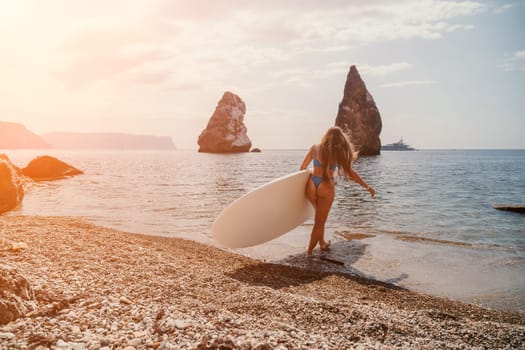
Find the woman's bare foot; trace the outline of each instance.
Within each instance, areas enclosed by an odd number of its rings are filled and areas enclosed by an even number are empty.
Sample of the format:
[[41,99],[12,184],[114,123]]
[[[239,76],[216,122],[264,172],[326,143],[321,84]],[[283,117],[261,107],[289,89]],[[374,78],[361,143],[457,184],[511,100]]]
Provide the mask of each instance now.
[[324,244],[320,245],[321,252],[322,251],[329,251],[330,249],[331,241],[330,239],[327,243],[325,242]]

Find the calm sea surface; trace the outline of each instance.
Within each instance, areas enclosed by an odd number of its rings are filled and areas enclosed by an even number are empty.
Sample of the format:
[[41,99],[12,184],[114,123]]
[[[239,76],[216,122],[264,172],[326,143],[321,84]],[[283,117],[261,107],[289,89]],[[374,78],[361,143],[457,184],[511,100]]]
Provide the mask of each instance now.
[[[525,311],[525,215],[493,210],[491,203],[508,203],[525,204],[525,150],[510,151],[441,151],[385,152],[380,156],[359,159],[354,165],[361,177],[375,188],[378,194],[373,199],[357,184],[339,180],[336,197],[327,225],[327,236],[334,242],[330,257],[346,262],[344,267],[316,260],[306,260],[304,255],[312,223],[308,221],[297,229],[267,244],[237,251],[255,258],[309,267],[354,273],[394,283],[415,290],[501,309]],[[58,151],[44,151],[86,171],[84,175],[59,181],[33,184],[28,190],[22,206],[13,215],[63,215],[84,217],[95,223],[128,231],[188,238],[209,244],[215,244],[209,233],[214,218],[231,202],[247,192],[273,179],[298,170],[306,151],[293,150],[225,155],[202,154],[195,151],[119,151]],[[23,167],[42,151],[5,151],[15,164]],[[360,240],[347,240],[341,236],[349,233],[369,234],[373,237]]]

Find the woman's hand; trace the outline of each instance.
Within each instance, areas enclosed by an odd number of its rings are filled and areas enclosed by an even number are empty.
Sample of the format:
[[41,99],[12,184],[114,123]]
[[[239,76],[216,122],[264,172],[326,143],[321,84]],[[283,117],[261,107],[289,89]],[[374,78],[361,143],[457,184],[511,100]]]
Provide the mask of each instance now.
[[375,196],[375,191],[372,187],[368,186],[367,190],[370,194],[372,198],[373,197]]

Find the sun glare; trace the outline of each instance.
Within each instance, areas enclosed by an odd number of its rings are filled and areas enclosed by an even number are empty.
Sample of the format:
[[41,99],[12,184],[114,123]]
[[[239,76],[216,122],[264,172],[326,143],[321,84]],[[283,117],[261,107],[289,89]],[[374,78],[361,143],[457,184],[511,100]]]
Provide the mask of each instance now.
[[4,18],[5,17],[9,17],[14,15],[18,12],[20,8],[17,1],[7,0],[0,0],[0,17]]

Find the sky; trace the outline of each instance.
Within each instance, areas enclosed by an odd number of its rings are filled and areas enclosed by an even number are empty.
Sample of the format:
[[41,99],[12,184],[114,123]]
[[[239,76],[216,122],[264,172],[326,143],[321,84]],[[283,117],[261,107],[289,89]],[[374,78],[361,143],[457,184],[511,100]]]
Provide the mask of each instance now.
[[245,124],[253,145],[262,149],[285,148],[306,148],[317,142],[328,127],[334,124],[349,67],[355,64],[380,110],[383,125],[381,142],[390,143],[401,139],[419,149],[525,149],[525,0],[455,1],[416,0],[268,0],[264,1],[234,0],[0,0],[0,120],[21,123],[36,133],[63,131],[80,132],[117,132],[170,136],[179,149],[198,149],[197,141],[225,90],[237,94],[246,104]]

